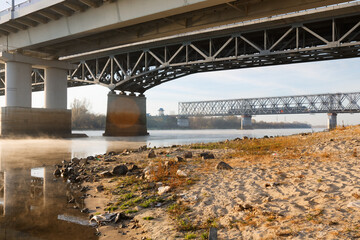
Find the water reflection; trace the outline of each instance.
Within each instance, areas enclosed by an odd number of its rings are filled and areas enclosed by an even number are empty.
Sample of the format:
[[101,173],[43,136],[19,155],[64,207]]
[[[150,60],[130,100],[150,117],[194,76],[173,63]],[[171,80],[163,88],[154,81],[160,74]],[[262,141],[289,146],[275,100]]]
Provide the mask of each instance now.
[[[1,161],[0,175],[0,239],[55,239],[97,239],[94,229],[90,227],[68,221],[66,218],[59,218],[59,216],[69,216],[73,218],[77,218],[87,222],[87,216],[74,208],[67,202],[69,191],[69,186],[60,179],[54,178],[53,173],[54,168],[53,164],[60,161],[65,158],[68,159],[71,157],[71,152],[66,150],[68,146],[64,145],[53,152],[50,148],[43,147],[40,152],[36,144],[32,145],[25,141],[19,140],[19,147],[9,146],[7,141],[0,141],[0,163]],[[32,152],[26,149],[31,146]]]

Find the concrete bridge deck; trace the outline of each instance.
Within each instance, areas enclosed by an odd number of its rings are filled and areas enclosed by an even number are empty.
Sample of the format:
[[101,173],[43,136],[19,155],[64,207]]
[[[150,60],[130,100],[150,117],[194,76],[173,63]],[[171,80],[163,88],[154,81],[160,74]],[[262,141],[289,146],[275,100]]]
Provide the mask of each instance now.
[[181,0],[177,1],[157,0],[76,0],[32,0],[12,9],[0,12],[0,44],[4,50],[16,50],[28,55],[55,59],[61,56],[69,55],[146,40],[183,33],[216,26],[255,19],[345,2],[344,0],[255,0]]

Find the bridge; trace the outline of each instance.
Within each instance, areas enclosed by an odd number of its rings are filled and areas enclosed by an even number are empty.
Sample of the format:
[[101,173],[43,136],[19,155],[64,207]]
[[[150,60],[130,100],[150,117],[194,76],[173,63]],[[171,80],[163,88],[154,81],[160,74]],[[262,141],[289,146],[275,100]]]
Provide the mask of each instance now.
[[[3,64],[0,79],[0,94],[5,94],[6,107],[1,110],[1,134],[28,133],[32,131],[49,133],[70,132],[70,113],[67,109],[67,87],[98,84],[109,88],[106,131],[105,135],[146,135],[146,99],[143,93],[158,85],[193,73],[213,71],[358,57],[360,42],[360,1],[322,0],[301,1],[295,0],[282,1],[278,0],[213,0],[171,1],[159,0],[150,3],[146,0],[106,0],[32,0],[11,8],[0,13],[0,42],[3,51],[0,55],[0,60]],[[45,91],[45,109],[31,109],[31,91]]]
[[242,116],[241,127],[243,129],[247,129],[251,128],[251,116],[256,115],[293,114],[303,114],[326,113],[328,114],[328,128],[331,129],[335,128],[337,124],[336,116],[340,113],[360,113],[360,92],[354,92],[350,93],[345,93],[323,94],[274,97],[258,98],[252,98],[225,100],[189,102],[180,102],[178,106],[178,114],[182,119],[194,116],[223,116],[240,115]]

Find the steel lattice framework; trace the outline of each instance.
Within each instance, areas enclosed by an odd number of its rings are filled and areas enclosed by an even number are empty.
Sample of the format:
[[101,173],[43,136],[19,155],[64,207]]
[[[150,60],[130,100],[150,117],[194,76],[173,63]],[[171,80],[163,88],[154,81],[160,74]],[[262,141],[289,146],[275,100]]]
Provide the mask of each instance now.
[[[318,61],[358,57],[360,53],[360,10],[360,4],[356,2],[339,8],[331,7],[312,13],[297,13],[281,16],[255,20],[235,25],[171,37],[165,39],[124,46],[103,52],[69,58],[71,62],[77,64],[77,68],[69,72],[69,87],[96,84],[105,86],[112,90],[118,90],[141,94],[158,85],[194,73],[223,70]],[[43,90],[43,70],[36,70],[33,79],[33,91]],[[4,78],[0,83],[0,94],[4,94]],[[333,17],[322,17],[324,13]],[[348,15],[344,13],[353,10]],[[337,11],[342,10],[341,15]]]
[[278,97],[256,98],[225,100],[192,102],[180,102],[178,105],[178,116],[215,116],[238,115],[259,115],[282,114],[294,114],[317,113],[360,113],[360,92],[354,92],[352,93],[344,93],[326,94],[310,95],[292,96]]

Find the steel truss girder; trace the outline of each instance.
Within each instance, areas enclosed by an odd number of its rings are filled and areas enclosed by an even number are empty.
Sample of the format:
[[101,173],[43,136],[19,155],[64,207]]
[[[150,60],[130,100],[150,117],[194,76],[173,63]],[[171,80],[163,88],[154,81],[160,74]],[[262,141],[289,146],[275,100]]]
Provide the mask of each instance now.
[[343,93],[327,94],[309,95],[293,96],[277,97],[257,98],[226,100],[191,102],[180,102],[178,105],[178,115],[183,116],[216,116],[239,115],[260,115],[283,114],[295,114],[318,113],[360,113],[360,92],[354,92],[352,93]]
[[178,44],[158,46],[131,52],[122,52],[105,57],[81,61],[76,69],[71,73],[71,81],[89,84],[99,84],[117,90],[142,93],[151,88],[168,81],[193,73],[222,70],[304,62],[356,57],[360,56],[360,37],[358,33],[360,22],[360,13],[358,16],[342,17],[318,21],[299,23],[295,25],[286,25],[272,29],[266,29],[249,32],[243,32],[235,31],[224,36],[212,36],[208,38],[194,39],[188,42],[179,42]]
[[[288,25],[286,24],[273,28],[260,29],[243,32],[235,28],[231,32],[228,28],[226,33],[219,34],[215,31],[207,37],[193,37],[186,42],[183,41],[168,45],[164,43],[158,44],[154,42],[153,47],[139,45],[137,50],[128,51],[120,50],[109,55],[92,59],[84,59],[76,63],[78,67],[69,73],[69,87],[96,84],[102,85],[114,90],[142,93],[162,83],[194,73],[284,64],[329,60],[356,57],[360,56],[360,13],[357,15],[317,20]],[[41,81],[33,82],[36,86],[34,91],[43,88]],[[0,80],[0,95],[4,92],[4,84]]]

